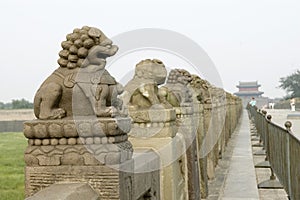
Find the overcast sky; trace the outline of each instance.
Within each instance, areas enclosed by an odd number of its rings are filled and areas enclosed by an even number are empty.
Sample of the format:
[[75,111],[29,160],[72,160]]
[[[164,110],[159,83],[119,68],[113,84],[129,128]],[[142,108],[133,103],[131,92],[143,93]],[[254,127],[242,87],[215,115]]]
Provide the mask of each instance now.
[[[54,70],[58,67],[57,60],[61,42],[65,39],[65,35],[75,28],[85,25],[99,27],[109,38],[127,31],[143,28],[159,28],[171,30],[183,34],[193,40],[204,49],[214,63],[222,79],[224,87],[227,91],[236,92],[236,86],[239,81],[248,81],[257,80],[262,85],[261,90],[265,92],[264,96],[275,97],[282,97],[286,93],[278,88],[280,78],[288,75],[300,68],[300,0],[283,0],[279,1],[273,0],[268,1],[264,0],[209,0],[205,1],[197,0],[118,0],[96,1],[87,0],[83,1],[69,0],[34,1],[30,0],[25,1],[9,0],[0,2],[0,15],[1,35],[0,40],[1,48],[0,101],[7,102],[13,99],[25,98],[32,101],[36,91],[44,79]],[[126,66],[122,67],[126,74]]]

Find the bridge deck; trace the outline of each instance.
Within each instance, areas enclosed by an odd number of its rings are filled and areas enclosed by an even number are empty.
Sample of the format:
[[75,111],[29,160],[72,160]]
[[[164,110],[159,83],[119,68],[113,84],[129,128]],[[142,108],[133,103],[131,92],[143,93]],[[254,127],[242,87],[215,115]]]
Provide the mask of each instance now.
[[246,199],[259,199],[259,194],[257,186],[255,168],[254,169],[252,150],[251,141],[250,126],[248,116],[245,110],[242,115],[241,123],[239,128],[236,133],[235,138],[235,144],[233,150],[230,164],[227,176],[226,177],[224,187],[223,194],[221,194],[221,199],[225,200]]
[[260,163],[265,160],[265,155],[252,155],[256,152],[262,150],[262,147],[252,147],[252,143],[257,145],[258,141],[251,141],[252,138],[256,138],[256,136],[250,136],[253,132],[253,128],[248,118],[246,109],[244,112],[237,128],[230,139],[225,152],[216,169],[216,178],[209,182],[209,195],[207,200],[251,200],[259,199],[262,200],[269,200],[273,199],[282,200],[288,200],[286,192],[282,189],[258,189],[257,184],[270,179],[270,169],[266,168],[255,168],[254,165]]

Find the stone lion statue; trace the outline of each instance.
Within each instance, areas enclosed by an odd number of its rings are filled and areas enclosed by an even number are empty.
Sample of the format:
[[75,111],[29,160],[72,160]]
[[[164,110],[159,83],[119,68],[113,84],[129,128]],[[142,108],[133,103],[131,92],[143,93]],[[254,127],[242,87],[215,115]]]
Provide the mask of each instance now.
[[111,43],[113,42],[103,34],[102,30],[92,27],[85,26],[80,29],[77,28],[71,33],[66,36],[66,40],[61,43],[62,49],[59,53],[59,57],[58,62],[59,66],[42,84],[35,95],[34,102],[34,113],[38,119],[59,119],[65,117],[94,115],[98,117],[113,117],[118,114],[118,110],[122,103],[118,96],[123,92],[123,88],[109,73],[105,68],[106,62],[106,58],[115,55],[119,48]]
[[125,92],[127,95],[123,97],[124,101],[128,105],[130,109],[136,110],[141,109],[148,109],[156,105],[161,105],[165,107],[171,107],[167,102],[161,102],[159,98],[159,90],[158,86],[164,83],[166,79],[167,75],[167,71],[163,62],[157,59],[147,59],[141,61],[136,65],[135,70],[135,74],[132,80],[131,79],[125,87]]
[[193,95],[195,95],[195,98],[193,99],[197,99],[199,102],[204,103],[211,103],[210,96],[210,88],[212,87],[209,82],[203,79],[202,79],[197,75],[193,75],[192,74],[191,79],[189,86],[194,90]]
[[191,74],[187,71],[183,69],[172,69],[169,74],[167,81],[167,84],[160,88],[160,93],[159,91],[161,101],[167,101],[174,107],[189,106],[189,105],[192,101],[191,96],[192,98],[192,96],[191,92],[187,86],[191,80]]

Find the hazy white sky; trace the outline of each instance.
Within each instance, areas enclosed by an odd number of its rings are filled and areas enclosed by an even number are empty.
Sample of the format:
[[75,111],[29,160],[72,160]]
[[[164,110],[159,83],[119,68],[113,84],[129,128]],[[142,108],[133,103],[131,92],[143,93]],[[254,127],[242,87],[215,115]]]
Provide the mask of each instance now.
[[215,64],[223,81],[224,88],[228,91],[233,92],[238,91],[235,87],[239,81],[245,81],[258,80],[262,85],[261,90],[265,92],[265,96],[278,97],[285,95],[284,91],[276,88],[279,84],[279,78],[290,74],[300,67],[300,1],[296,0],[215,0],[202,1],[198,0],[112,0],[103,1],[97,0],[88,0],[82,1],[70,0],[34,1],[9,0],[0,2],[0,19],[1,33],[0,42],[1,46],[0,101],[6,102],[14,99],[25,98],[32,101],[35,93],[42,82],[57,66],[58,53],[61,48],[60,44],[64,39],[66,34],[70,32],[75,28],[85,25],[99,27],[109,38],[127,31],[142,28],[160,28],[172,30],[185,35],[199,44],[207,53]]

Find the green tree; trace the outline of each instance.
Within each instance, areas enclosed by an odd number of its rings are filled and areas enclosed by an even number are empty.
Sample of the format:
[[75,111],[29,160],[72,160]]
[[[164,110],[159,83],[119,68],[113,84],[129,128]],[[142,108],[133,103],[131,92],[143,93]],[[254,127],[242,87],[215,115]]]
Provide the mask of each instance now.
[[12,109],[12,103],[10,101],[9,103],[5,103],[4,109]]
[[296,70],[296,72],[292,73],[292,74],[285,77],[280,78],[280,83],[279,88],[281,88],[287,91],[287,98],[291,98],[300,97],[300,70]]
[[5,104],[2,102],[0,102],[0,109],[4,109],[5,108]]
[[11,103],[6,103],[0,102],[0,109],[12,109],[12,103],[10,102]]
[[22,100],[12,100],[12,109],[26,109],[33,108],[33,103],[31,103],[28,101],[24,99],[20,99]]

